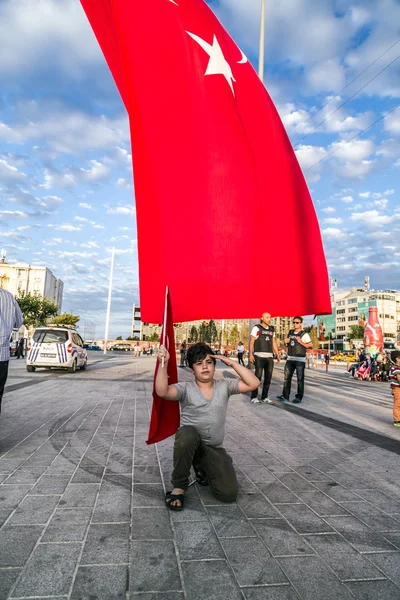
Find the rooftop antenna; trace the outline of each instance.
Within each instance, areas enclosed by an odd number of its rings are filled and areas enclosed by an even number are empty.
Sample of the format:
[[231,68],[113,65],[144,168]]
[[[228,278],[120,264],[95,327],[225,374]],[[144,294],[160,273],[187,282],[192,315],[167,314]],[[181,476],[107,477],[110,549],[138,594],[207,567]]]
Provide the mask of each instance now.
[[0,262],[1,264],[5,264],[6,261],[7,251],[3,249],[1,251],[1,255]]

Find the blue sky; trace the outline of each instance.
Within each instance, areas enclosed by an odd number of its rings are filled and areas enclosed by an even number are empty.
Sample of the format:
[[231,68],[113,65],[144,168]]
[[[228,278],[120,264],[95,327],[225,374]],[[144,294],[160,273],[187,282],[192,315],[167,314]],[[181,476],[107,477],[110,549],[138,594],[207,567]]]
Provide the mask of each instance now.
[[[135,217],[128,122],[121,100],[78,0],[1,0],[0,5],[0,169],[0,246],[7,249],[9,262],[21,261],[49,266],[65,283],[64,309],[80,313],[82,322],[95,322],[97,337],[103,336],[111,246],[116,248],[115,280],[110,334],[128,336],[130,332],[132,303],[138,300],[138,283]],[[362,284],[364,274],[370,274],[373,288],[400,288],[400,109],[381,119],[400,104],[400,59],[390,65],[400,54],[400,0],[267,0],[265,84],[278,108],[307,177],[321,225],[331,278],[338,278],[340,287]],[[260,0],[219,0],[208,3],[255,66],[257,66]],[[356,137],[379,118],[380,122]]]

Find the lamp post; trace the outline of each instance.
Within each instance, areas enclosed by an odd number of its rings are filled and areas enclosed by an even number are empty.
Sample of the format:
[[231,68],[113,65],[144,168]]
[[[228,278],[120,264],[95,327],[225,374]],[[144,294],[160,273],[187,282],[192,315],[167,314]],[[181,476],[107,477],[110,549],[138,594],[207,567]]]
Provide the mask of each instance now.
[[264,57],[265,35],[265,0],[261,0],[261,6],[260,29],[260,35],[259,56],[258,75],[262,82],[263,81],[264,75]]
[[115,248],[113,248],[112,251],[111,261],[110,274],[109,286],[108,299],[106,319],[105,333],[104,346],[104,354],[107,354],[107,346],[109,331],[110,316],[111,306],[112,291],[113,275],[114,264],[115,252]]

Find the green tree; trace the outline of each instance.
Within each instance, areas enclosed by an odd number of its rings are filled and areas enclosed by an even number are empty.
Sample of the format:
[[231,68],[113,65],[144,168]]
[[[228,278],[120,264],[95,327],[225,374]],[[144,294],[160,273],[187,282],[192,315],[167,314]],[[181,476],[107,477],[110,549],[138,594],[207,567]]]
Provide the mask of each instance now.
[[160,340],[160,336],[157,332],[153,332],[149,337],[149,341],[155,342],[159,342]]
[[117,338],[116,336],[116,340],[123,340],[122,336],[118,336]]
[[19,290],[16,299],[21,309],[22,314],[24,318],[24,325],[27,327],[38,327],[46,324],[48,320],[56,315],[58,311],[58,306],[44,297],[44,298],[37,292],[32,293]]
[[218,338],[218,331],[215,322],[212,320],[211,319],[208,325],[209,333],[209,342],[211,343],[215,343]]
[[205,322],[202,322],[199,328],[199,340],[200,342],[209,343],[209,330],[208,323],[204,321]]
[[313,345],[313,349],[316,350],[320,347],[320,343],[318,338],[318,334],[317,327],[314,325],[310,327],[309,332],[310,337]]
[[196,343],[197,342],[199,337],[199,333],[196,327],[196,326],[193,325],[191,328],[190,333],[190,339],[192,343]]
[[72,312],[68,312],[70,313],[63,313],[52,318],[51,321],[52,324],[65,325],[71,325],[75,326],[81,318],[77,315],[73,315]]
[[125,339],[128,341],[133,341],[135,338],[131,336],[129,336]]
[[349,338],[350,340],[357,339],[362,339],[364,338],[364,334],[365,328],[362,326],[358,325],[354,325],[350,327],[351,333],[350,331]]
[[243,325],[241,335],[241,342],[242,340],[244,344],[248,343],[249,339],[249,326],[248,322],[245,322]]
[[229,336],[229,342],[230,344],[235,346],[238,344],[240,335],[239,336],[239,331],[237,325],[235,324],[232,329]]

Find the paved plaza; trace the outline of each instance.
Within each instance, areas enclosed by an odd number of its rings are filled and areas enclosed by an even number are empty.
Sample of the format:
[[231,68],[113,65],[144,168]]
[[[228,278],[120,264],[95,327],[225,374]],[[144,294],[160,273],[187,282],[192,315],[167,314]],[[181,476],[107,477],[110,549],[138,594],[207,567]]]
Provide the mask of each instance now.
[[[236,504],[224,505],[213,498],[208,488],[193,485],[187,494],[184,512],[173,513],[164,507],[164,491],[171,488],[172,438],[156,446],[146,446],[155,359],[144,357],[135,360],[131,355],[90,353],[90,369],[72,374],[44,370],[28,375],[24,362],[13,358],[0,421],[0,600],[28,598],[86,600],[359,600],[400,599],[400,431],[392,426],[392,403],[388,384],[361,382],[349,378],[342,368],[306,372],[306,395],[302,405],[251,405],[247,396],[234,396],[230,402],[225,446],[234,458],[241,490]],[[281,393],[283,366],[275,368],[271,396]],[[235,377],[233,371],[220,364],[217,377]],[[178,369],[181,381],[191,378],[189,369]]]

